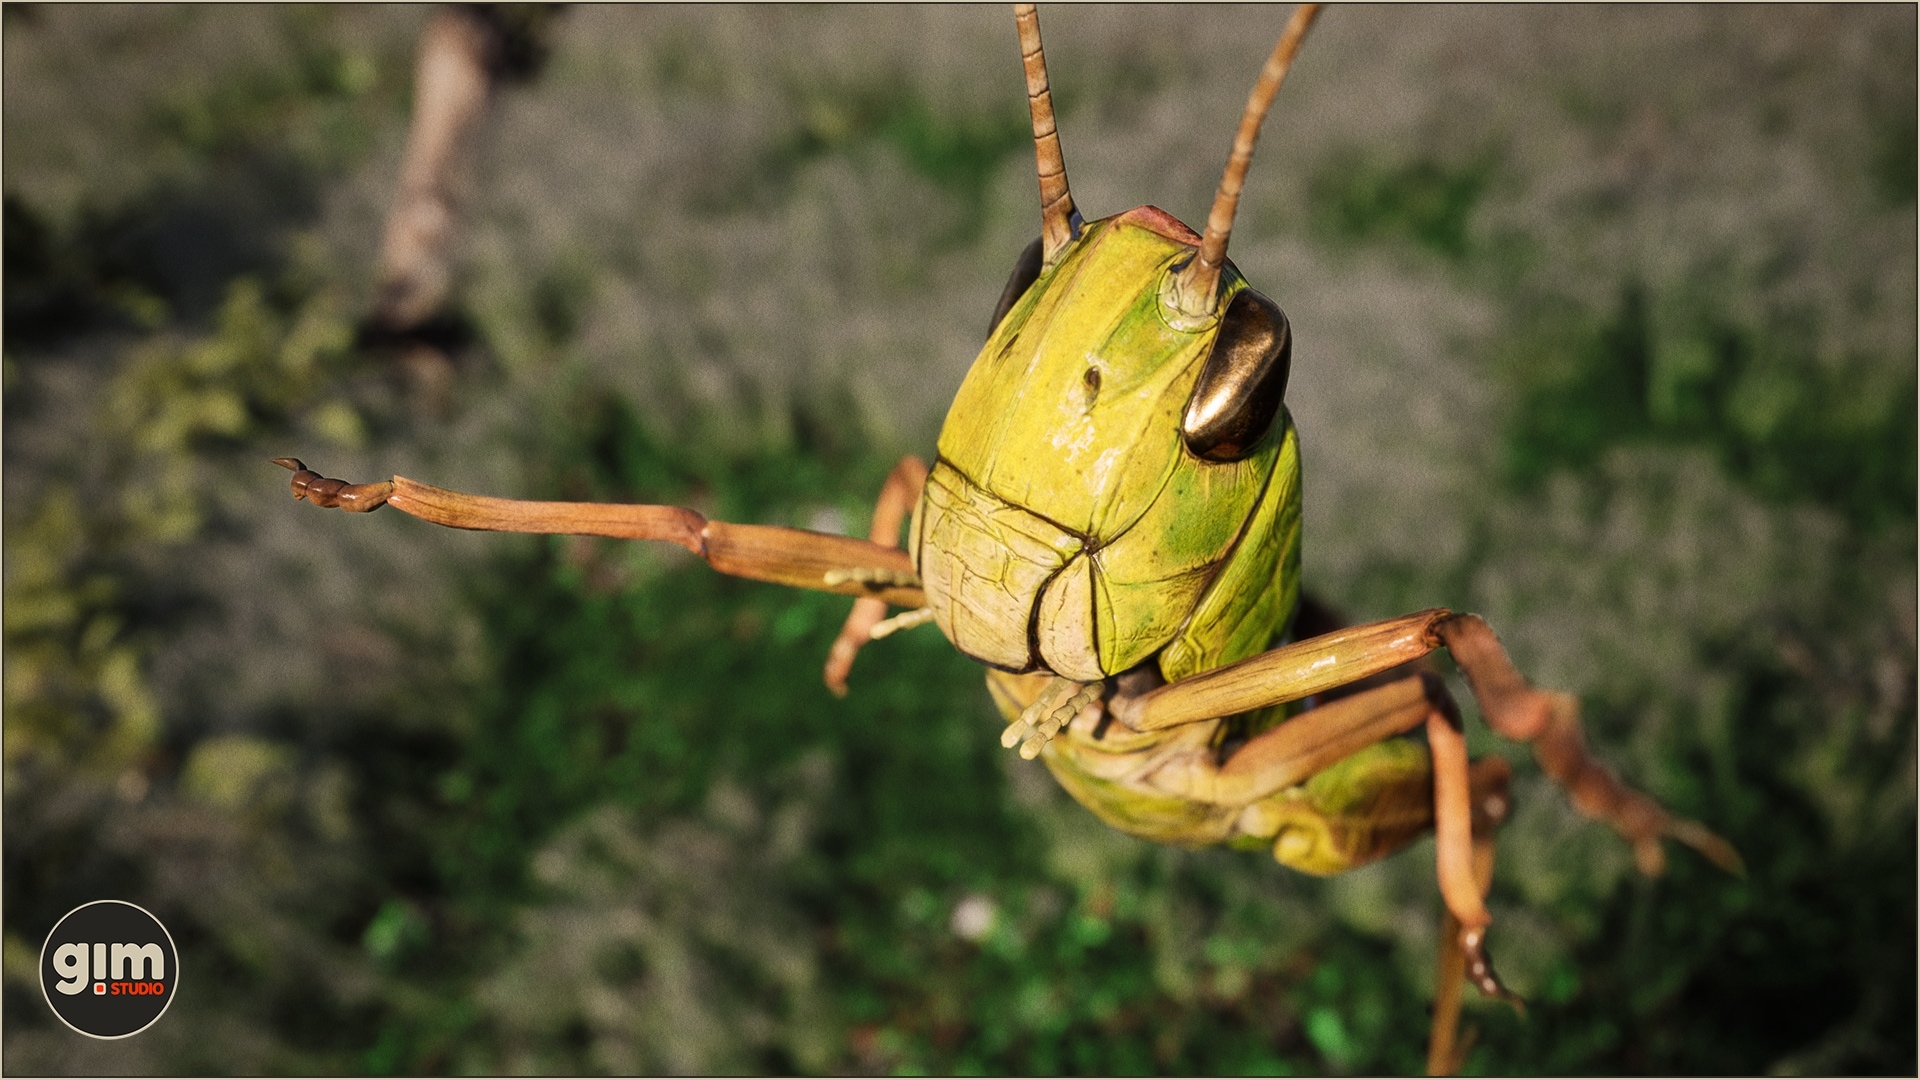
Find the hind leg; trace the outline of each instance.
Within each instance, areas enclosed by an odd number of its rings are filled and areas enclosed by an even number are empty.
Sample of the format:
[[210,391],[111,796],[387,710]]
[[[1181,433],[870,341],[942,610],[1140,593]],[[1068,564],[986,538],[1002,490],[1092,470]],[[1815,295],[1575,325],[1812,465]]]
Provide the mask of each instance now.
[[[1456,942],[1464,955],[1467,975],[1484,995],[1516,1001],[1500,984],[1483,947],[1490,920],[1474,870],[1474,835],[1507,814],[1505,762],[1483,763],[1478,785],[1470,767],[1458,709],[1439,676],[1425,673],[1313,708],[1252,737],[1221,761],[1200,748],[1170,754],[1146,775],[1147,782],[1165,793],[1207,804],[1242,807],[1237,829],[1243,835],[1273,838],[1274,856],[1282,863],[1317,874],[1338,873],[1397,849],[1431,826],[1436,838],[1436,876],[1445,905],[1460,927]],[[1428,752],[1391,736],[1424,725]]]
[[1415,661],[1444,644],[1468,680],[1490,727],[1506,738],[1531,743],[1544,771],[1565,789],[1576,809],[1611,826],[1632,844],[1638,866],[1646,874],[1657,874],[1664,866],[1661,838],[1679,839],[1733,874],[1742,872],[1739,856],[1730,845],[1698,823],[1672,816],[1650,798],[1625,784],[1592,754],[1585,741],[1574,696],[1536,689],[1519,674],[1484,619],[1432,608],[1409,616],[1340,630],[1295,643],[1135,696],[1122,696],[1111,702],[1111,713],[1120,724],[1136,732],[1156,731],[1311,697]]

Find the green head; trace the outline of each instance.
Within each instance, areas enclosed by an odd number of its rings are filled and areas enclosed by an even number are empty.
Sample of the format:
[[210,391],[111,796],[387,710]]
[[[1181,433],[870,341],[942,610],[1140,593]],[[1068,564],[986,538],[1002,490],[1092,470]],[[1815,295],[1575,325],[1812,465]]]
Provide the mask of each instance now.
[[1151,206],[1084,225],[1068,188],[1035,10],[1024,3],[1015,7],[1033,126],[1042,212],[1041,237],[1024,253],[1001,299],[990,335],[948,413],[933,469],[911,526],[911,551],[936,622],[960,651],[1010,672],[1044,669],[1083,683],[1122,673],[1154,657],[1169,682],[1264,649],[1292,611],[1298,591],[1299,471],[1297,440],[1283,402],[1290,361],[1290,329],[1278,306],[1248,287],[1226,256],[1232,221],[1262,120],[1318,7],[1298,8],[1253,88],[1203,236]]
[[[1044,268],[1034,248],[1015,271],[994,327],[951,407],[939,440],[939,454],[912,529],[913,552],[937,623],[960,650],[986,663],[1016,672],[1041,668],[1084,682],[1126,671],[1184,640],[1170,678],[1262,648],[1292,608],[1291,568],[1297,564],[1298,464],[1296,439],[1282,402],[1290,357],[1290,330],[1280,310],[1225,264],[1214,315],[1184,314],[1169,296],[1202,239],[1163,211],[1146,206],[1081,228]],[[1234,596],[1217,595],[1225,570],[1240,562],[1231,577]]]

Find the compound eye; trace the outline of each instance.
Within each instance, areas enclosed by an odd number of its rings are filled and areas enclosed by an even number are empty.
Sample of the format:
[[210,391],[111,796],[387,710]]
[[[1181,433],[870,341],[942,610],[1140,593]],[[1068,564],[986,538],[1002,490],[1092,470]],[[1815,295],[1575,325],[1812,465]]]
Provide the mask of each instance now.
[[1269,298],[1249,288],[1236,294],[1222,319],[1216,340],[1184,412],[1181,427],[1186,447],[1196,456],[1215,463],[1245,459],[1270,428],[1282,404],[1290,370],[1290,326],[1283,312]]
[[989,329],[990,337],[1011,309],[1038,278],[1042,268],[1042,239],[1037,237],[1021,253],[996,306]]

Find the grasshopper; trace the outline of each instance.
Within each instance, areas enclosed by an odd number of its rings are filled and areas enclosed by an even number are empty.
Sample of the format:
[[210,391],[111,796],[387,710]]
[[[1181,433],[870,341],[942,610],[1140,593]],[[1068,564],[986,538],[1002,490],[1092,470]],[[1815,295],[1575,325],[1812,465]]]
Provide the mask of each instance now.
[[1161,843],[1266,848],[1280,863],[1311,874],[1334,875],[1394,853],[1431,829],[1444,916],[1428,1067],[1456,1071],[1461,983],[1520,1006],[1497,978],[1485,947],[1494,834],[1510,807],[1505,759],[1469,761],[1456,702],[1423,658],[1443,647],[1464,675],[1488,725],[1507,739],[1532,743],[1539,762],[1582,812],[1611,826],[1631,844],[1640,870],[1658,874],[1670,836],[1737,873],[1738,853],[1699,823],[1678,818],[1623,782],[1586,749],[1576,698],[1529,685],[1481,618],[1438,608],[1368,625],[1312,633],[1300,597],[1301,470],[1298,434],[1284,402],[1293,346],[1287,317],[1225,258],[1236,208],[1264,117],[1317,13],[1317,4],[1297,8],[1251,91],[1203,235],[1151,205],[1088,223],[1070,194],[1034,6],[1016,5],[1041,199],[1041,234],[1020,256],[991,319],[989,335],[944,420],[933,465],[905,457],[882,485],[868,541],[784,527],[723,523],[675,506],[535,502],[466,495],[406,479],[347,485],[285,457],[295,498],[357,512],[389,505],[438,525],[475,529],[677,542],[723,573],[857,598],[825,665],[825,683],[840,695],[864,643],[930,621],[962,652],[986,665],[988,691],[1006,722],[1002,745],[1043,763],[1067,792],[1111,827]]

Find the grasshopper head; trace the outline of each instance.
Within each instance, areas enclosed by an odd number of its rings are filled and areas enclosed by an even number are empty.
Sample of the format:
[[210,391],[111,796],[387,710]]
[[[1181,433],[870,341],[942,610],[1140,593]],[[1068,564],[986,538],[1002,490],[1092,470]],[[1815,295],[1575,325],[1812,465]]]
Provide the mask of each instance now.
[[1033,128],[1042,213],[1041,238],[1023,254],[997,308],[990,336],[952,404],[912,530],[912,551],[936,622],[962,652],[1015,673],[1042,668],[1084,683],[1126,671],[1163,650],[1161,672],[1172,678],[1264,644],[1290,608],[1298,549],[1298,454],[1283,401],[1290,359],[1290,330],[1281,309],[1248,287],[1226,256],[1231,225],[1262,120],[1318,7],[1297,8],[1251,93],[1203,236],[1150,205],[1092,224],[1083,223],[1069,190],[1034,7],[1015,6]]
[[989,664],[1016,671],[1044,668],[1083,682],[1102,678],[1139,664],[1171,641],[1243,534],[1272,475],[1289,422],[1282,404],[1291,348],[1285,316],[1226,265],[1219,315],[1201,320],[1185,317],[1165,299],[1170,283],[1193,258],[1201,238],[1158,208],[1143,207],[1084,227],[1054,262],[1021,281],[1032,260],[1016,270],[996,325],[949,411],[914,533],[915,555],[936,621],[961,650]]

